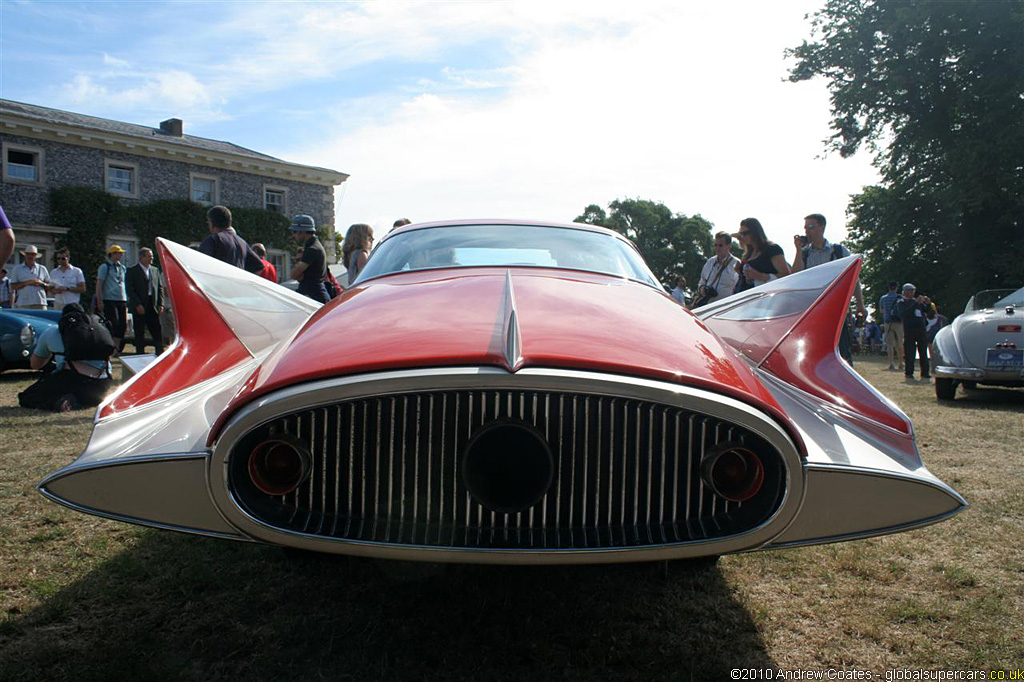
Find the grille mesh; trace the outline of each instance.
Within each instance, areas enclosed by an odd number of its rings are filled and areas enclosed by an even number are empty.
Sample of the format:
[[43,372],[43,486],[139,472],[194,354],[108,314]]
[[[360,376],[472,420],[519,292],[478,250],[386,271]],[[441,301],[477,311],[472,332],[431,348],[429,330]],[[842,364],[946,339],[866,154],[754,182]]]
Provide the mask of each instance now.
[[[428,392],[353,400],[283,416],[252,431],[234,447],[230,461],[231,484],[241,505],[254,517],[283,530],[333,538],[407,545],[472,548],[584,549],[651,546],[724,537],[757,526],[773,513],[782,497],[783,476],[781,459],[763,439],[742,427],[673,406],[617,397],[534,391],[493,390]],[[548,493],[532,508],[518,513],[497,513],[476,503],[462,481],[461,460],[467,444],[477,430],[497,419],[528,423],[548,440],[554,460],[554,480]],[[312,455],[312,474],[295,492],[279,497],[266,496],[250,485],[246,471],[247,455],[257,443],[273,434],[289,434],[306,443]],[[703,453],[725,441],[739,442],[761,454],[767,474],[761,493],[740,505],[714,495],[700,480],[700,464]]]

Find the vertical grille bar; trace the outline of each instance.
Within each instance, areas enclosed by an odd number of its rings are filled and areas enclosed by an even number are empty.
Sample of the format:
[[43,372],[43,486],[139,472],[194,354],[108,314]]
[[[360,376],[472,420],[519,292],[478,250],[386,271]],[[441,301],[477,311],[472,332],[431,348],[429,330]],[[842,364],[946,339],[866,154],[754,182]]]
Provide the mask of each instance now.
[[416,407],[415,414],[416,418],[414,432],[413,465],[413,492],[412,521],[411,519],[413,540],[415,543],[416,527],[417,527],[419,504],[419,473],[420,447],[421,435],[420,431],[422,410],[421,409],[421,395],[416,395]]

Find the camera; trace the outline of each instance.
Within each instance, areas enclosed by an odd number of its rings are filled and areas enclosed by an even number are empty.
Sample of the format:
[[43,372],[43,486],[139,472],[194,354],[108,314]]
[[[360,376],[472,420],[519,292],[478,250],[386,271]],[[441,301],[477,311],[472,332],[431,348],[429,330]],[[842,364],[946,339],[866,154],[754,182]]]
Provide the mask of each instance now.
[[808,243],[808,238],[804,235],[796,235],[797,242],[798,241],[801,245],[802,246],[806,246]]

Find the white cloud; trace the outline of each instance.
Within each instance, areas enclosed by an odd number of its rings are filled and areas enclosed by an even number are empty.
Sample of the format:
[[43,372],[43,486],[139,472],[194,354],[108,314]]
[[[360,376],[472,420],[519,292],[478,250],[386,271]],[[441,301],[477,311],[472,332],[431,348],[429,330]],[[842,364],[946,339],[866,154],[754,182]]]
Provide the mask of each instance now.
[[131,65],[128,61],[114,57],[105,52],[104,51],[102,61],[105,66],[114,67],[120,69],[128,69]]
[[[721,229],[735,230],[740,219],[755,215],[792,257],[792,236],[808,212],[824,212],[830,219],[829,237],[842,239],[846,198],[876,177],[867,160],[818,159],[827,129],[827,94],[821,84],[783,84],[782,49],[798,43],[806,31],[802,10],[785,11],[781,25],[779,7],[744,6],[745,22],[736,22],[737,7],[695,11],[675,7],[642,5],[646,13],[622,7],[622,22],[608,21],[593,32],[571,30],[544,14],[540,32],[507,68],[506,90],[500,98],[478,99],[470,92],[420,93],[345,132],[305,150],[277,150],[286,158],[352,173],[339,208],[339,223],[370,222],[380,230],[402,215],[418,220],[464,217],[521,217],[569,221],[588,204],[627,196],[662,200],[675,211],[703,214]],[[528,24],[521,15],[508,20],[518,26]],[[474,7],[473,20],[487,23]]]
[[100,111],[125,111],[158,109],[162,111],[171,111],[192,121],[204,121],[219,120],[227,117],[221,112],[222,100],[212,95],[209,89],[191,74],[177,70],[168,70],[143,76],[135,74],[117,79],[119,88],[98,82],[88,75],[78,74],[64,89],[64,96],[74,105]]
[[[821,160],[821,140],[828,136],[828,95],[821,83],[786,84],[782,50],[809,35],[804,13],[815,8],[812,0],[785,3],[565,2],[554,3],[494,2],[255,4],[218,4],[230,17],[204,25],[186,42],[180,36],[158,35],[150,62],[176,65],[151,72],[131,72],[126,60],[104,54],[105,72],[77,76],[64,90],[74,102],[121,112],[140,106],[200,123],[246,107],[279,88],[299,86],[339,92],[335,105],[316,112],[294,111],[275,117],[283,126],[315,121],[331,132],[306,148],[257,147],[278,157],[352,173],[339,206],[339,223],[370,222],[381,229],[403,214],[418,220],[455,217],[523,217],[570,220],[589,203],[629,196],[655,199],[682,213],[700,213],[723,229],[734,229],[742,217],[756,216],[791,255],[791,236],[807,212],[823,212],[830,218],[829,237],[841,239],[846,198],[876,177],[866,158]],[[388,85],[351,92],[345,74],[381,62],[393,73]],[[190,46],[211,44],[213,36],[225,39],[212,54]],[[417,66],[417,76],[398,77],[405,63]],[[425,64],[437,75],[423,78]]]

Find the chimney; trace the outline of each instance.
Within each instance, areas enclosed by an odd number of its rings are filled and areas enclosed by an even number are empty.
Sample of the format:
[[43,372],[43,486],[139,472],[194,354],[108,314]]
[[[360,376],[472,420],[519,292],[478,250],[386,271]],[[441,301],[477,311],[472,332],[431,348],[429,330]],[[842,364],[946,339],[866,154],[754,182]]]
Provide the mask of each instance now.
[[183,137],[183,120],[176,118],[170,118],[160,123],[160,129],[163,133],[177,137]]

